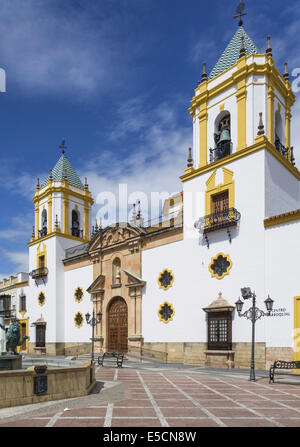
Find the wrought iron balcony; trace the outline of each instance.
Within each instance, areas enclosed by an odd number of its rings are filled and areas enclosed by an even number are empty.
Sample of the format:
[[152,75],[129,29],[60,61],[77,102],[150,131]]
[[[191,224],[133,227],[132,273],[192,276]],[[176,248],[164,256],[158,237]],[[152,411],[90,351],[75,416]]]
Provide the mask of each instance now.
[[288,148],[287,148],[283,145],[278,137],[276,137],[275,140],[275,146],[278,151],[285,157],[287,157],[288,153]]
[[231,209],[226,209],[217,213],[210,214],[203,217],[198,220],[195,224],[196,228],[203,231],[203,233],[206,233],[218,230],[224,228],[228,228],[236,225],[240,219],[241,215],[235,208],[229,208]]
[[79,238],[83,238],[83,230],[81,230],[75,227],[73,227],[72,226],[71,231],[72,236],[78,237]]
[[216,148],[212,149],[212,148],[209,149],[210,153],[210,163],[212,163],[218,160],[230,155],[232,152],[232,145],[231,141],[224,141],[220,143],[219,143]]
[[29,274],[32,278],[33,279],[37,279],[47,277],[48,273],[48,269],[46,267],[42,267],[37,269],[36,269],[29,273]]
[[8,309],[0,310],[0,316],[2,316],[7,319],[14,318],[16,318],[16,312],[15,308],[11,308],[13,309]]
[[38,231],[39,235],[39,237],[43,237],[47,235],[47,227],[43,227],[42,229]]

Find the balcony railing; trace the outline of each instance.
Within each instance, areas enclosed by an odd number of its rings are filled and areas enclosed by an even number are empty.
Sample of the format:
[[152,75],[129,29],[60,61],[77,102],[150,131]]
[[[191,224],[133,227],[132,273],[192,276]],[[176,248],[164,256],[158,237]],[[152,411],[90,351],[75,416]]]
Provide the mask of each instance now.
[[8,319],[9,318],[15,318],[16,316],[16,312],[15,308],[11,309],[8,309],[0,310],[0,316],[4,316],[3,317]]
[[198,220],[195,225],[197,229],[201,229],[205,233],[218,230],[223,228],[227,228],[232,226],[236,226],[240,219],[241,215],[235,208],[229,208],[231,209],[226,209],[217,213],[210,214],[203,217]]
[[46,267],[42,267],[37,269],[36,269],[29,273],[29,274],[32,278],[33,279],[37,279],[46,277],[48,274],[48,269]]
[[212,148],[209,149],[210,153],[210,163],[212,163],[218,160],[230,155],[232,152],[232,145],[231,141],[226,141],[219,143],[216,148],[212,149]]
[[72,226],[71,231],[72,236],[78,237],[79,238],[83,238],[83,230],[78,229],[78,228],[73,227]]
[[288,152],[288,148],[287,148],[283,145],[278,137],[276,137],[275,140],[275,146],[278,151],[285,157],[287,157]]
[[38,231],[39,235],[39,237],[45,237],[47,234],[47,227],[43,227],[42,229]]

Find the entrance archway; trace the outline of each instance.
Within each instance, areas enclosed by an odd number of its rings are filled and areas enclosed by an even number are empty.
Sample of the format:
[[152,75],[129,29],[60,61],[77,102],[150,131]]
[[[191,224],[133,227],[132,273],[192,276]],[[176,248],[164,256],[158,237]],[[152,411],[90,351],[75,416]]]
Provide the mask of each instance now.
[[128,310],[127,305],[123,298],[119,297],[115,297],[111,302],[108,309],[107,316],[108,338],[108,351],[113,352],[126,353],[128,350]]

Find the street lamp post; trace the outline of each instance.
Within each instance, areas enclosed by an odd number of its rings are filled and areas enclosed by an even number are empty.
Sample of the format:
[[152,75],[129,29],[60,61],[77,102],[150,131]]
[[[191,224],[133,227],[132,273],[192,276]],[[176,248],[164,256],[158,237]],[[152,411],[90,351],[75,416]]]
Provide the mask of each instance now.
[[252,337],[251,358],[250,381],[256,381],[255,376],[255,324],[257,320],[264,316],[270,316],[273,306],[274,301],[269,297],[264,301],[268,312],[266,313],[256,307],[256,297],[255,292],[252,293],[250,288],[246,287],[241,289],[242,296],[244,300],[252,298],[252,307],[250,308],[242,314],[243,302],[240,298],[236,303],[236,307],[239,317],[244,317],[252,321]]
[[92,327],[92,361],[94,361],[94,329],[96,325],[97,324],[101,322],[102,318],[102,313],[100,312],[97,313],[97,320],[95,317],[95,312],[93,309],[93,315],[91,319],[90,317],[92,316],[88,313],[85,315],[87,324],[91,325]]

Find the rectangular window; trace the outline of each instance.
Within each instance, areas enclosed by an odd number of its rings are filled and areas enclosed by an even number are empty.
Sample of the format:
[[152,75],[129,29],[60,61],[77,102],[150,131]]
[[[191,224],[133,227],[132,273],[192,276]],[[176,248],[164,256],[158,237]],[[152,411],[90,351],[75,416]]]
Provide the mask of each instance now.
[[228,191],[223,192],[223,193],[212,196],[212,213],[221,213],[229,209],[229,196]]
[[36,347],[45,347],[45,325],[36,325]]
[[208,315],[208,350],[232,350],[232,345],[231,333],[232,319],[231,312],[210,312]]
[[20,311],[26,311],[26,297],[25,295],[21,295],[20,298]]

